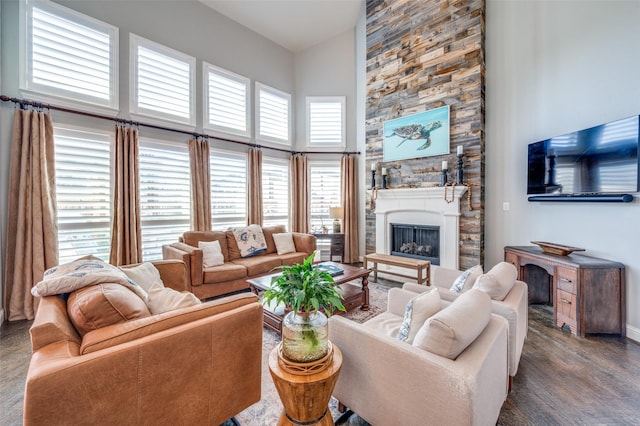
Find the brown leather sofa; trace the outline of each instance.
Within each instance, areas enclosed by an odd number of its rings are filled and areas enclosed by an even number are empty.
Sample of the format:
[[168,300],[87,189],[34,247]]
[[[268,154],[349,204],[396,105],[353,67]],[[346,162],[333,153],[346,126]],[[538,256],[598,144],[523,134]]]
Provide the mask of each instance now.
[[[300,263],[316,250],[316,237],[310,234],[292,233],[296,252],[278,255],[273,237],[274,233],[286,233],[285,226],[262,227],[267,247],[266,252],[246,258],[242,258],[234,236],[231,231],[190,231],[184,233],[179,242],[163,246],[163,258],[181,260],[187,264],[190,277],[190,286],[189,290],[202,300],[250,288],[246,280],[269,273],[277,266]],[[225,264],[211,267],[203,267],[203,251],[198,247],[198,241],[219,241]]]
[[[263,310],[256,296],[250,293],[244,293],[201,304],[108,326],[88,332],[81,338],[68,317],[66,301],[58,296],[42,297],[30,332],[33,352],[26,381],[24,404],[24,425],[135,424],[205,424],[218,425],[259,400],[261,393],[262,323]],[[182,291],[189,287],[185,265],[179,261],[154,262],[166,287]]]

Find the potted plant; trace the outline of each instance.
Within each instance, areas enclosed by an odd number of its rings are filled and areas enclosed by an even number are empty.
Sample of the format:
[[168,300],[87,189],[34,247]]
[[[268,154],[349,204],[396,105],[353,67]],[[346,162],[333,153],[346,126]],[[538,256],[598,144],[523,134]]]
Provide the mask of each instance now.
[[332,311],[336,309],[344,311],[342,296],[333,284],[334,280],[330,274],[313,264],[314,252],[300,264],[288,265],[277,267],[282,273],[272,278],[271,287],[263,294],[263,303],[268,304],[272,303],[283,304],[290,310],[283,319],[282,332],[282,355],[290,361],[299,362],[311,362],[322,358],[328,354],[328,328],[327,315],[331,315]]

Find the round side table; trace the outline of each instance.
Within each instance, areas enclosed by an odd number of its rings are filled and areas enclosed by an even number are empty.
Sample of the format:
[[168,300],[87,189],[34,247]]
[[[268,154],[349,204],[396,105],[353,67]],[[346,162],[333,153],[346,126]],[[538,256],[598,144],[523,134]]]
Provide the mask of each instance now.
[[293,426],[304,425],[333,426],[334,422],[328,406],[329,401],[339,374],[342,363],[342,353],[334,343],[333,348],[333,359],[330,365],[323,371],[309,375],[299,375],[290,373],[280,368],[278,357],[278,347],[273,349],[269,357],[269,369],[274,383],[284,408],[283,412],[278,422],[278,426]]

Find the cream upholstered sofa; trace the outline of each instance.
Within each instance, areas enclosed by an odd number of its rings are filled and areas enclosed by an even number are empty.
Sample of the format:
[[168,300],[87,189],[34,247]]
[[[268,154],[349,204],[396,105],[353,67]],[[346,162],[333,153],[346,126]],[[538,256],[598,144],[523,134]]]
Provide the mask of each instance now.
[[[417,294],[398,288],[393,288],[389,291],[387,311],[362,324],[334,315],[329,320],[329,339],[342,350],[343,364],[333,394],[341,403],[373,425],[418,425],[429,424],[474,425],[495,425],[507,393],[507,324],[504,318],[491,314],[490,302],[487,294],[478,295],[479,289],[455,302],[442,301],[442,309],[426,320],[411,343],[398,340],[407,304]],[[464,321],[456,325],[441,327],[445,336],[432,341],[429,350],[417,343],[425,325],[455,323],[460,319]],[[451,341],[461,336],[471,341],[458,355],[448,353]],[[472,295],[482,299],[482,309],[467,303]],[[468,334],[466,329],[457,329],[464,324],[471,329],[477,326],[476,333]],[[459,335],[447,334],[449,330],[457,330]]]
[[[42,296],[30,333],[33,352],[28,371],[24,395],[24,425],[140,424],[219,424],[261,399],[262,307],[255,295],[244,293],[162,313],[116,323],[80,333],[71,321],[66,300],[58,295]],[[165,286],[182,292],[189,286],[185,266],[179,260],[153,262]],[[122,302],[123,292],[134,298],[139,297],[123,287],[121,293],[114,289],[120,285],[101,284],[109,294],[110,302]],[[95,311],[96,304],[84,304],[80,308],[93,307],[93,312],[82,311],[96,321],[109,320]],[[120,315],[125,310],[119,307]]]
[[[243,258],[232,231],[193,231],[185,232],[178,242],[163,246],[163,258],[182,260],[187,266],[190,279],[190,286],[189,290],[202,300],[243,290],[250,288],[246,280],[269,273],[277,266],[300,263],[316,250],[316,237],[310,234],[291,232],[295,248],[293,252],[279,254],[274,239],[273,235],[287,233],[285,226],[273,226],[271,227],[261,227],[266,244],[266,250],[262,253]],[[198,247],[200,242],[212,242],[219,241],[224,260],[223,264],[215,266],[205,266],[203,262],[203,249]]]
[[[509,327],[508,339],[509,343],[509,364],[510,386],[513,378],[517,372],[528,328],[528,288],[526,283],[514,279],[513,286],[503,300],[492,300],[492,312],[503,317],[508,321]],[[462,271],[432,265],[430,283],[438,288],[442,299],[448,301],[454,301],[460,294],[450,290],[455,280],[461,275]],[[410,291],[417,292],[424,292],[427,287],[411,283],[404,283],[403,288]],[[510,264],[500,262],[505,266]]]

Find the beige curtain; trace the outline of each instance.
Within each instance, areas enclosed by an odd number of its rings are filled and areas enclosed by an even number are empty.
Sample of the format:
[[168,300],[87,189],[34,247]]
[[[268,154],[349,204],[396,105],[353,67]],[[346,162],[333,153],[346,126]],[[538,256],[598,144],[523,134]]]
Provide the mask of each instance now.
[[309,194],[310,190],[309,177],[309,170],[307,156],[295,154],[290,157],[290,170],[291,210],[290,223],[292,232],[296,232],[309,233],[310,212],[309,214],[310,205]]
[[345,242],[344,251],[344,263],[353,263],[359,261],[358,238],[357,209],[357,175],[355,157],[343,156],[341,160],[341,190],[342,204],[344,208],[343,229]]
[[191,229],[197,231],[207,231],[211,230],[211,197],[210,174],[210,148],[207,140],[199,139],[193,139],[189,140],[190,169],[191,173]]
[[251,148],[248,153],[248,224],[254,224],[263,225],[262,185],[262,151],[257,148]]
[[138,135],[137,129],[127,128],[117,125],[114,166],[115,170],[114,175],[113,216],[111,242],[110,263],[117,266],[142,262],[140,211],[139,190]]
[[42,280],[44,271],[58,264],[55,176],[53,127],[50,115],[37,111],[16,109],[14,116],[9,177],[7,230],[4,300],[6,316],[9,321],[33,319],[38,304],[30,292],[32,287]]

